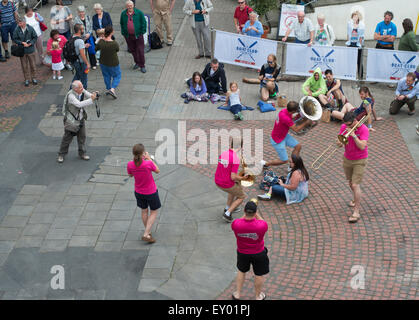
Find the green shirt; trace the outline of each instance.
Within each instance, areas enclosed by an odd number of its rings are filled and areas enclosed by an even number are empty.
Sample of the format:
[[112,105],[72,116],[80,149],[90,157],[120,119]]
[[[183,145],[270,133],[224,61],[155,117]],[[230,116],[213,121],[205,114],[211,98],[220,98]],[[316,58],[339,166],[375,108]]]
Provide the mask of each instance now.
[[400,39],[398,50],[403,51],[414,51],[414,52],[418,51],[418,46],[416,43],[416,37],[414,31],[411,31],[406,34],[403,35]]
[[[145,34],[146,32],[146,20],[144,16],[143,12],[136,8],[134,8],[133,21],[134,22],[135,36],[137,38],[141,35]],[[128,37],[128,31],[127,27],[128,19],[127,10],[123,10],[121,14],[120,19],[121,32],[124,37]]]
[[110,41],[100,40],[96,45],[95,49],[100,51],[100,57],[99,62],[105,66],[110,67],[114,67],[119,65],[119,61],[117,53],[119,50],[119,46],[117,42],[115,41]]
[[[195,14],[194,17],[196,22],[200,22],[204,21],[204,16],[201,14]],[[195,9],[198,10],[202,10],[202,9],[201,5],[200,0],[197,3],[195,0]]]

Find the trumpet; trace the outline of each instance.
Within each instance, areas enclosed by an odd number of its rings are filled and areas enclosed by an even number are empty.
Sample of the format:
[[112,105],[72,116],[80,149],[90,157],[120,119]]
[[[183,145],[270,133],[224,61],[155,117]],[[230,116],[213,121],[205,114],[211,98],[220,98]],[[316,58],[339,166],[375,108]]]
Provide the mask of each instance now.
[[[332,143],[315,159],[311,166],[314,170],[318,170],[324,163],[327,160],[339,149],[339,146],[335,146],[335,148],[332,147],[336,144]],[[368,114],[364,116],[363,116],[356,126],[355,126],[349,130],[346,127],[345,131],[338,135],[338,139],[341,144],[345,145],[347,144],[349,140],[348,139],[350,135],[357,130],[360,126],[366,122],[369,116]]]
[[239,176],[244,176],[248,175],[248,178],[245,179],[240,181],[242,186],[245,187],[249,187],[253,185],[256,177],[254,173],[250,171],[244,159],[243,155],[241,155],[241,159],[240,160],[242,168],[243,169],[239,172]]

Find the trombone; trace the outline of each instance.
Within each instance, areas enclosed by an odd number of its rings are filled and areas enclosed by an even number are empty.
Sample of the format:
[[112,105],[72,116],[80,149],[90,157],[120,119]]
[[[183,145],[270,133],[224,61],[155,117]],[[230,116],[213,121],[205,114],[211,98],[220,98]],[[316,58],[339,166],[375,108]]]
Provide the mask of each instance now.
[[[327,160],[338,150],[340,146],[336,146],[335,143],[331,143],[320,155],[320,156],[315,159],[311,166],[314,170],[318,170],[324,163]],[[351,134],[355,131],[363,124],[368,120],[369,114],[368,114],[364,116],[363,116],[356,126],[355,126],[348,131],[348,128],[345,129],[345,131],[338,135],[338,139],[341,144],[345,145],[348,143],[348,139]],[[335,148],[332,147],[335,145]]]

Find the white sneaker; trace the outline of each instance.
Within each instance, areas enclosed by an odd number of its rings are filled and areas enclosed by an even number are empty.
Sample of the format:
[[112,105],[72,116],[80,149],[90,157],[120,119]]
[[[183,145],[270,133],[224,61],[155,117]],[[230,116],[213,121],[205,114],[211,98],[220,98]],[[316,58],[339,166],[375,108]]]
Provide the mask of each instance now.
[[288,174],[292,169],[290,166],[288,166],[287,170]]
[[52,79],[53,77],[53,80],[56,80],[57,79],[55,75],[53,75]]
[[260,160],[260,163],[262,167],[265,167],[267,162],[264,160]]
[[271,199],[271,195],[267,193],[266,193],[262,195],[258,195],[258,198],[262,200],[269,200]]
[[58,79],[59,80],[63,79],[63,76],[58,76],[57,80]]

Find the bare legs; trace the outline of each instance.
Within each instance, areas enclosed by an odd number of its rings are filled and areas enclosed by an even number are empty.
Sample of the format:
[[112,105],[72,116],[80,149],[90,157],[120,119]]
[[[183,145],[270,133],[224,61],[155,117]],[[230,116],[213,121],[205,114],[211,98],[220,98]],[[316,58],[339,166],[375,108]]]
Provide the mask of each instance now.
[[238,198],[237,198],[233,195],[232,194],[228,194],[227,205],[229,207],[228,211],[231,213],[242,203],[244,199]]
[[[238,271],[236,279],[236,292],[233,293],[233,295],[236,299],[240,299],[241,292],[245,279],[245,273]],[[256,276],[256,274],[254,280],[255,292],[255,296],[256,300],[261,300],[261,294],[263,285],[265,280],[264,276]]]
[[146,209],[142,209],[141,212],[142,219],[145,229],[144,234],[143,236],[147,238],[150,237],[151,229],[156,219],[158,210],[150,210],[150,215],[148,214],[149,210],[148,208]]

